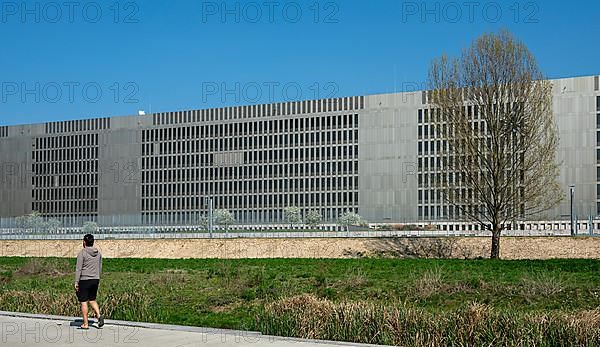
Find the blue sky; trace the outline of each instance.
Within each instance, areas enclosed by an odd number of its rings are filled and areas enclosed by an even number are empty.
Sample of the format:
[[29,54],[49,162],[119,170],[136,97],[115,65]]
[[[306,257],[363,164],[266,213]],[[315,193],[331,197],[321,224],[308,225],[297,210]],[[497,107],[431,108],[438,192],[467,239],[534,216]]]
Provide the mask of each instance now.
[[65,2],[31,1],[3,1],[0,5],[0,36],[2,40],[0,59],[0,125],[133,114],[140,109],[155,112],[301,99],[306,99],[420,89],[425,81],[429,62],[444,52],[455,56],[478,35],[505,27],[525,42],[537,58],[542,70],[551,78],[600,74],[600,25],[598,21],[600,1],[389,1],[385,0],[367,1],[187,1],[76,1],[67,6]]

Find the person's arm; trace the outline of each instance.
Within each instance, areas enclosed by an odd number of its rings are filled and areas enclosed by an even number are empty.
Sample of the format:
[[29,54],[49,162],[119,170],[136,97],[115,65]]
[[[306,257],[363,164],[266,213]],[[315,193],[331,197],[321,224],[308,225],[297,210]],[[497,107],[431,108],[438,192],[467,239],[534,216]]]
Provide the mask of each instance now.
[[102,273],[102,255],[103,254],[99,253],[99,278]]
[[83,265],[83,252],[80,251],[78,254],[77,259],[76,265],[75,280],[75,285],[77,285],[80,279]]

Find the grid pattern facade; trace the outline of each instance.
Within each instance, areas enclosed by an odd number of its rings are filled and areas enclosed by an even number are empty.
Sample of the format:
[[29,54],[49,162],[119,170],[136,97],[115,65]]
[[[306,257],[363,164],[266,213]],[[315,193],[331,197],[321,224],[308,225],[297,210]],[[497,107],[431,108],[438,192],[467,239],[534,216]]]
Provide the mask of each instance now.
[[81,217],[96,221],[98,210],[98,133],[93,133],[75,135],[47,136],[35,138],[32,155],[32,210],[37,211],[45,216],[64,219]]
[[[345,211],[358,211],[358,115],[350,110],[363,105],[362,97],[339,99],[198,111],[193,111],[155,115],[153,124],[166,124],[142,131],[142,216],[144,223],[181,222],[205,213],[203,197],[212,197],[216,207],[230,210],[238,220],[249,223],[280,222],[284,220],[283,209],[289,206],[299,206],[304,213],[312,209],[319,210],[325,219],[334,219]],[[187,120],[204,122],[193,125],[185,125]],[[325,115],[322,110],[332,110]]]
[[[458,172],[450,170],[453,166],[453,160],[457,160],[456,156],[451,149],[452,145],[450,125],[438,109],[430,108],[423,108],[417,110],[417,165],[418,203],[418,217],[419,221],[459,220],[468,216],[476,215],[478,211],[483,211],[486,207],[477,205],[476,193],[475,189],[463,184],[464,180]],[[480,107],[476,105],[464,105],[462,111],[470,121],[471,126],[478,141],[490,141],[486,121],[480,116]],[[454,196],[460,197],[461,205],[451,204],[444,199],[443,194],[447,189],[451,189]],[[520,209],[519,215],[524,215],[524,206],[515,203],[512,207]],[[507,103],[502,106],[506,113],[516,105]],[[512,170],[519,170],[519,159],[515,159]],[[514,188],[517,193],[521,183],[517,177]],[[515,144],[518,140],[518,136],[514,133],[511,144]],[[520,158],[519,154],[515,151],[513,157]]]
[[242,106],[186,111],[161,113],[153,114],[153,125],[168,125],[188,123],[220,121],[239,120],[251,118],[257,118],[277,116],[284,116],[299,115],[313,113],[319,113],[347,111],[352,111],[364,109],[365,103],[365,96],[358,96],[356,97],[347,97],[327,99],[298,101],[292,102]]
[[99,130],[110,129],[110,118],[97,118],[95,119],[77,120],[45,123],[45,134],[66,133]]
[[[368,221],[381,223],[448,222],[459,219],[458,210],[443,201],[441,183],[456,183],[458,178],[446,168],[450,143],[434,132],[427,92],[419,91],[328,99],[160,113],[143,116],[131,116],[0,127],[0,197],[11,204],[0,204],[0,221],[35,212],[58,219],[97,220],[108,225],[194,224],[206,211],[203,198],[212,196],[215,209],[230,209],[239,223],[267,223],[283,221],[283,209],[290,206],[300,207],[303,211],[318,210],[329,223],[346,210],[355,210]],[[566,198],[547,214],[548,220],[568,219],[570,208],[568,193],[570,184],[576,186],[574,208],[580,219],[600,210],[600,82],[597,76],[553,80],[553,106],[560,137],[558,158],[562,164],[559,180]],[[477,112],[473,107],[472,113],[478,128],[485,132],[485,123],[476,117]]]
[[[448,146],[447,140],[437,137],[434,130],[434,124],[429,120],[433,115],[434,109],[426,108],[418,109],[417,151],[417,172],[418,194],[418,216],[419,220],[434,220],[445,219],[454,216],[454,206],[449,206],[445,204],[442,198],[442,191],[436,188],[436,182],[441,180],[441,171],[444,161],[448,158],[443,154],[447,152]],[[454,179],[453,173],[447,173],[447,179]]]

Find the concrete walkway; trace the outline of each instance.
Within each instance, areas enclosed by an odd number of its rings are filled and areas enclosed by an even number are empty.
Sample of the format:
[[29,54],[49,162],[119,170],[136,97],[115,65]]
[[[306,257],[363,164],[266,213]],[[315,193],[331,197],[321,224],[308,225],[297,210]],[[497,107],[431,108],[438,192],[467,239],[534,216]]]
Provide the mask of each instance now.
[[307,340],[266,336],[253,332],[156,324],[107,320],[105,325],[102,329],[98,329],[94,320],[89,330],[80,330],[81,318],[26,314],[0,311],[0,346],[22,347],[53,346],[57,347],[102,346],[110,347],[125,346],[166,347],[250,347],[260,347],[264,346],[281,347],[292,347],[365,346],[365,345],[325,341]]

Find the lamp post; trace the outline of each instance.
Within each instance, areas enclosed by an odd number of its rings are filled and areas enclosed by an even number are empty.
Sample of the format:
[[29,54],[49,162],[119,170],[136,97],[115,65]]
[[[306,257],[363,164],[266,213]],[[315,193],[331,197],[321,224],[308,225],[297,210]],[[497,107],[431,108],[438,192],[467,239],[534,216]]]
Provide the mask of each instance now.
[[208,197],[205,197],[204,201],[206,206],[208,207],[208,226],[210,238],[212,239],[213,235],[213,199]]
[[575,236],[574,216],[574,204],[573,206],[574,200],[575,186],[573,185],[571,185],[569,186],[570,190],[570,208],[571,228],[571,236]]
[[514,128],[512,130],[512,157],[513,155],[512,162],[512,183],[513,193],[512,191],[513,197],[513,224],[512,226],[513,232],[517,229],[517,225],[516,218],[517,214],[516,197],[516,181],[515,162],[516,158],[515,149],[515,137],[517,130],[518,129]]

